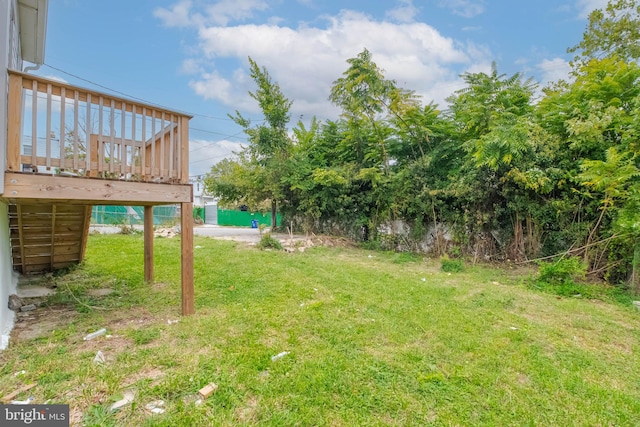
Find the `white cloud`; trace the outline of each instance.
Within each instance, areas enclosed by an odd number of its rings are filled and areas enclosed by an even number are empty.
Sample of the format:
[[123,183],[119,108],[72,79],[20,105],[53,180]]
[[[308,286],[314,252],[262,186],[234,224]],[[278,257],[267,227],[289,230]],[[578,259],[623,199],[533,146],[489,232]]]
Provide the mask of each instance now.
[[545,59],[535,67],[540,71],[540,82],[544,85],[561,80],[568,80],[571,68],[568,62],[560,58],[554,58],[552,59]]
[[196,74],[204,72],[204,70],[200,64],[199,60],[195,58],[189,58],[184,60],[181,66],[180,71],[184,74]]
[[577,0],[576,5],[579,12],[579,18],[584,19],[588,18],[589,14],[596,9],[605,9],[609,0]]
[[214,71],[210,73],[203,73],[199,76],[199,80],[190,81],[189,85],[196,93],[206,99],[218,100],[229,106],[233,102],[232,87],[232,83]]
[[[472,63],[490,64],[489,53],[486,49],[468,44],[463,45],[443,36],[432,27],[423,23],[397,24],[374,20],[364,14],[343,10],[338,16],[326,17],[326,27],[301,26],[297,28],[268,25],[208,26],[199,29],[200,54],[215,65],[215,69],[200,73],[191,83],[192,90],[203,97],[220,101],[231,108],[258,113],[256,103],[246,93],[256,89],[246,70],[248,55],[261,66],[266,67],[273,80],[279,83],[284,94],[293,101],[292,117],[316,115],[320,118],[335,117],[337,111],[327,100],[331,85],[348,67],[346,60],[355,56],[365,48],[369,49],[377,65],[385,70],[385,76],[407,89],[415,90],[427,102],[434,101],[442,105],[446,97],[459,87],[458,72]],[[230,66],[235,71],[225,71]]]
[[190,139],[189,143],[190,151],[190,165],[189,176],[203,175],[211,171],[211,165],[215,164],[225,158],[232,158],[234,154],[242,150],[243,143],[226,140],[222,140],[214,141],[202,139]]
[[445,7],[451,10],[455,14],[466,18],[470,18],[482,14],[484,11],[484,0],[442,0],[438,3],[440,7]]
[[255,10],[260,11],[266,10],[269,7],[265,0],[221,0],[206,8],[208,23],[212,23],[220,25],[226,25],[231,21],[241,21],[252,17]]
[[181,0],[170,9],[162,8],[157,8],[153,11],[153,15],[161,20],[166,27],[183,27],[191,25],[192,22],[190,18],[191,0]]
[[413,0],[399,0],[400,6],[394,9],[387,11],[386,16],[391,19],[398,22],[407,23],[413,22],[415,17],[418,13],[418,9],[413,5]]
[[263,11],[269,8],[265,0],[220,0],[205,7],[202,13],[193,11],[193,4],[191,0],[180,0],[175,5],[170,8],[157,8],[153,11],[153,15],[162,21],[165,26],[170,27],[186,27],[194,25],[199,27],[207,25],[227,25],[233,21],[242,21],[254,16],[254,11]]

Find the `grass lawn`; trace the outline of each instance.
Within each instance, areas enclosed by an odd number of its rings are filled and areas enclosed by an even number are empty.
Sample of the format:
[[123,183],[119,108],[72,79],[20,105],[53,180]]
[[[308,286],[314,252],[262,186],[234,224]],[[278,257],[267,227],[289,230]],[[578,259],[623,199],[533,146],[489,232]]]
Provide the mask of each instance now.
[[[639,425],[640,418],[640,314],[628,304],[551,295],[525,286],[522,272],[468,266],[462,273],[442,273],[439,262],[406,255],[342,248],[314,248],[301,253],[262,251],[242,244],[195,237],[196,316],[180,318],[179,239],[155,239],[156,283],[143,283],[143,236],[90,236],[85,266],[50,280],[60,291],[40,313],[58,323],[45,337],[14,341],[0,356],[0,396],[37,380],[38,385],[18,398],[35,397],[35,402],[69,403],[75,419],[88,425],[179,426],[241,425],[304,426],[540,425],[561,426]],[[133,390],[135,401],[114,414],[108,408],[128,390]],[[219,389],[199,405],[194,401],[198,390],[212,381]],[[165,402],[165,414],[151,414],[144,405],[159,398]],[[83,342],[83,336],[102,327],[111,335]],[[105,297],[91,296],[91,288],[115,291]],[[105,364],[93,363],[98,349],[105,354]],[[285,357],[272,361],[272,356],[287,351]]]

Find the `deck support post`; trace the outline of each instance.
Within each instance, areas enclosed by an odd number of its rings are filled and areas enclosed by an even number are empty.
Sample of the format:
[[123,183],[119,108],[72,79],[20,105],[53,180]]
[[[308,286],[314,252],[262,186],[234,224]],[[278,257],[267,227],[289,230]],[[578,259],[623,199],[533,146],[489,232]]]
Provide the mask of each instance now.
[[144,280],[148,283],[153,283],[154,279],[153,247],[154,241],[153,216],[153,206],[144,206]]
[[6,171],[20,171],[21,167],[20,156],[22,128],[22,111],[23,105],[22,76],[10,75],[9,78],[8,109],[7,113],[3,112],[2,114],[7,114],[8,120],[8,124],[7,145],[0,144],[0,149],[6,150]]
[[193,251],[193,219],[192,215],[193,207],[193,203],[181,203],[181,272],[182,294],[182,315],[191,315],[195,313],[194,300],[194,274]]

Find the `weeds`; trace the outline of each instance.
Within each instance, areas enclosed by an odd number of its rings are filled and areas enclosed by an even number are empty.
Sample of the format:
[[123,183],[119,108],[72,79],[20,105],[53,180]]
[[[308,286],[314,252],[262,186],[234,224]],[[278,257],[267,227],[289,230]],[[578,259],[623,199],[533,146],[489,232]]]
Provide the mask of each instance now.
[[282,250],[283,248],[281,244],[278,240],[273,237],[272,237],[270,233],[264,233],[261,238],[258,244],[257,245],[258,248],[263,249],[271,249]]
[[451,259],[446,256],[440,258],[441,264],[441,269],[443,272],[454,273],[462,272],[464,269],[464,265],[462,260],[458,259]]

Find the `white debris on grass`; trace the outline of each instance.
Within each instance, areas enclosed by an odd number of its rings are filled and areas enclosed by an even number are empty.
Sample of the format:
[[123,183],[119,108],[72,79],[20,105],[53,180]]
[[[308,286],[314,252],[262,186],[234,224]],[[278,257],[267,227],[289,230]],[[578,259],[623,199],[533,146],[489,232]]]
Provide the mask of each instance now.
[[101,328],[101,329],[86,335],[83,339],[85,341],[91,340],[107,333],[105,328]]
[[271,357],[272,362],[274,362],[280,359],[289,354],[289,352],[288,351],[284,351],[276,355]]
[[34,400],[35,399],[34,396],[30,396],[28,399],[20,401],[18,400],[12,400],[11,399],[10,404],[15,405],[26,405],[31,404]]
[[123,397],[124,398],[112,404],[110,408],[110,411],[117,411],[121,409],[123,407],[132,403],[134,399],[134,395],[133,391],[128,391],[124,392]]
[[145,408],[149,411],[154,414],[161,414],[165,412],[164,406],[165,404],[166,403],[162,400],[157,400],[149,403],[145,405]]
[[102,351],[98,350],[93,360],[94,363],[99,364],[104,364],[106,361],[104,353]]

